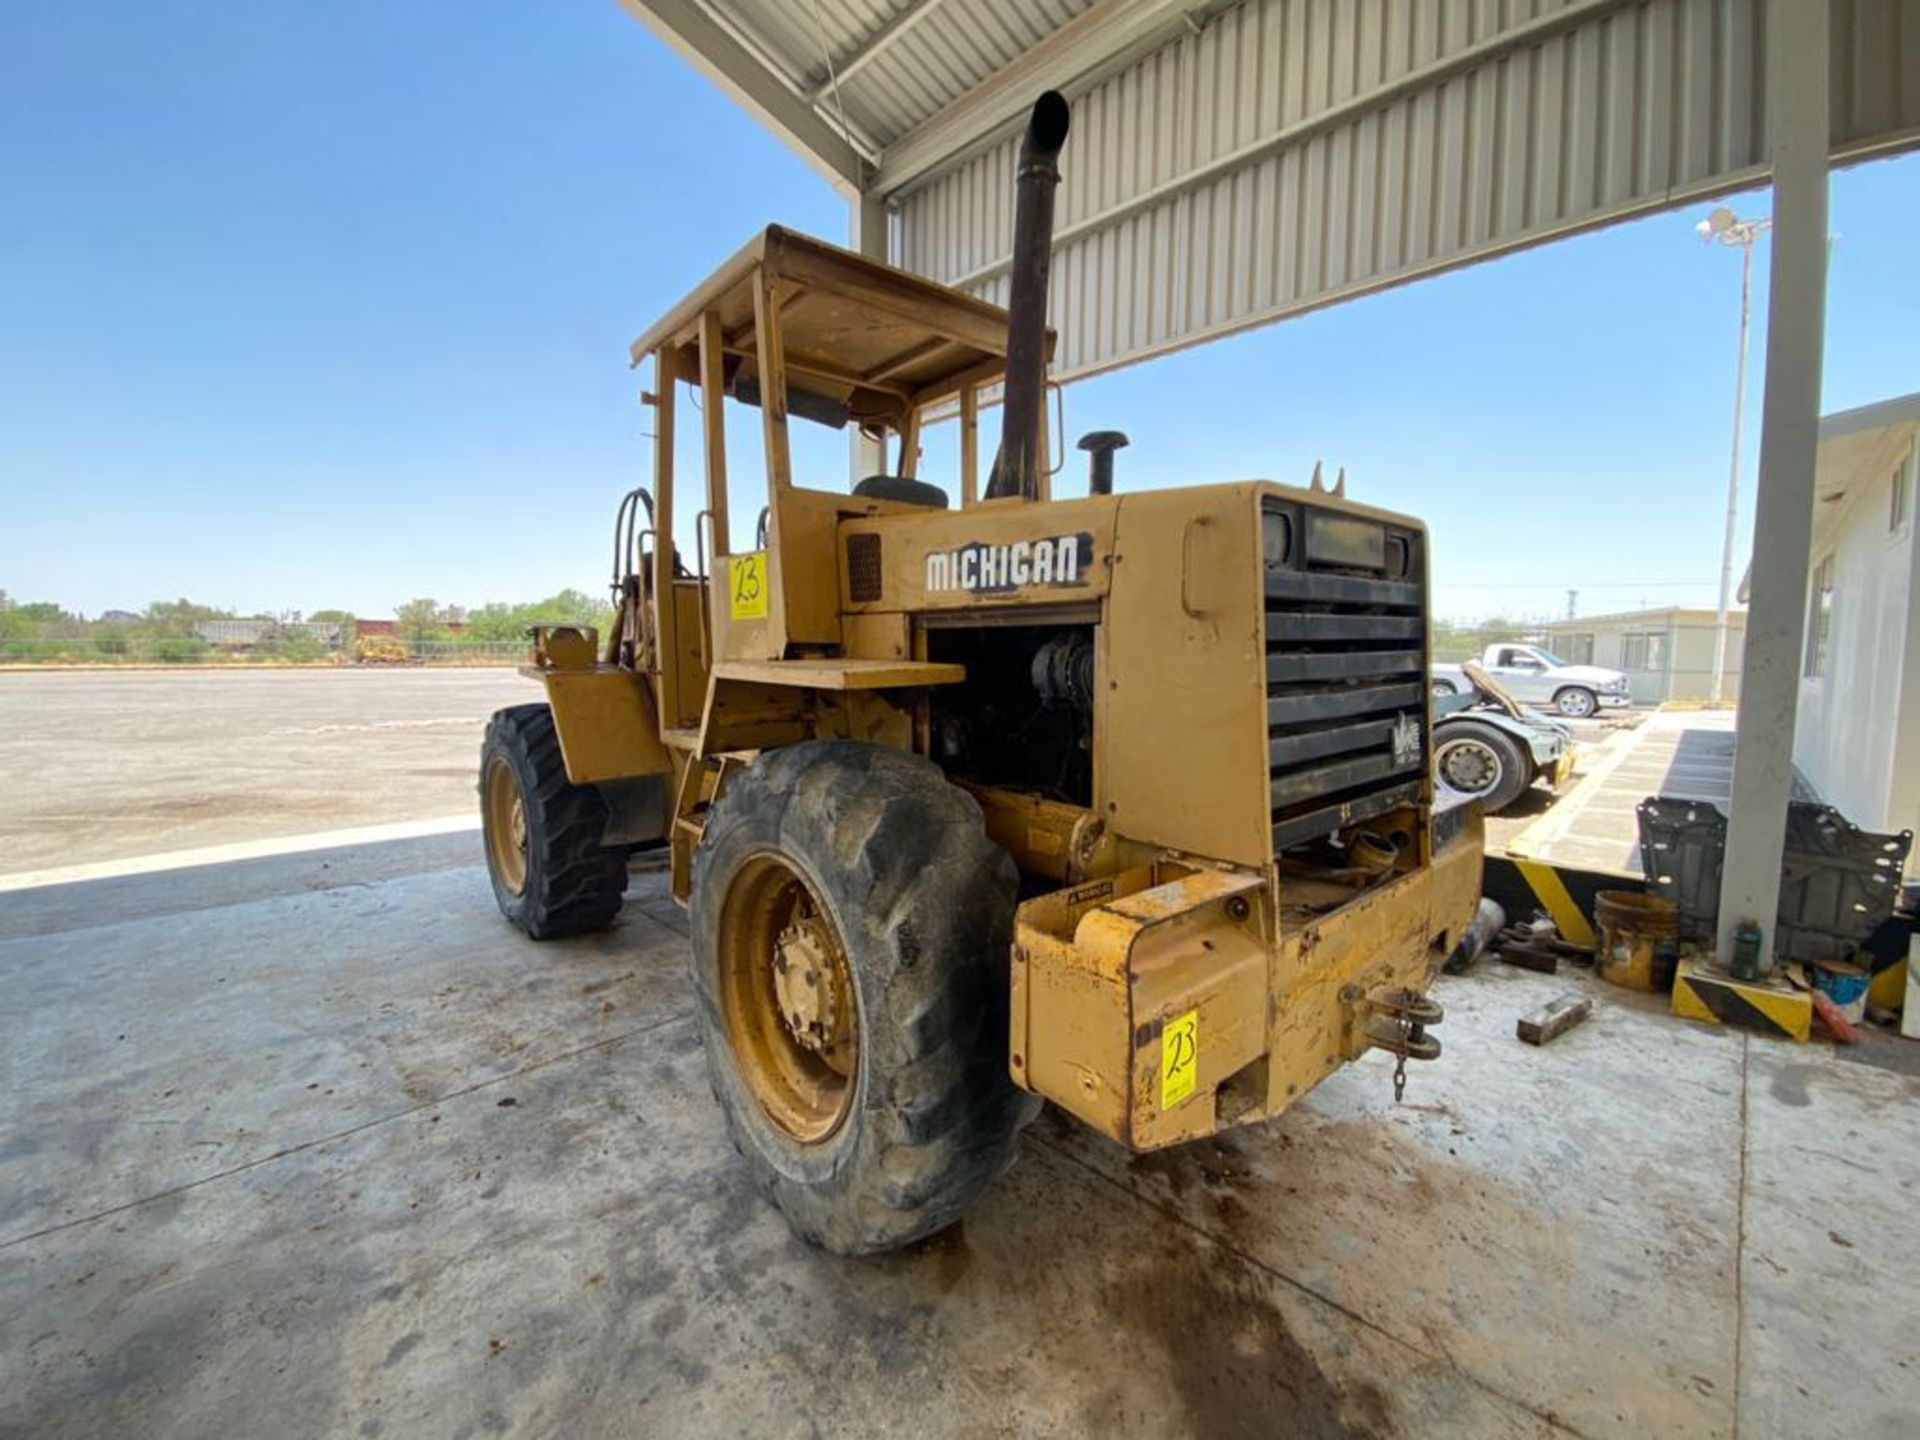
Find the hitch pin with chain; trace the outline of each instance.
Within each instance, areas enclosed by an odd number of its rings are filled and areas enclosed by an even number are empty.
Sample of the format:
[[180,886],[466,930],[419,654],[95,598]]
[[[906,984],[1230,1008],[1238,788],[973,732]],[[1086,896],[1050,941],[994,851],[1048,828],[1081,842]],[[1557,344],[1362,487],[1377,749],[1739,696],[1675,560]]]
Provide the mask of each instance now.
[[1406,1085],[1407,1044],[1410,1038],[1413,1026],[1410,1016],[1403,1009],[1399,1021],[1401,1044],[1397,1051],[1392,1080],[1394,1100],[1397,1105],[1402,1102]]
[[1395,1103],[1402,1102],[1406,1085],[1406,1066],[1408,1059],[1436,1059],[1442,1051],[1438,1040],[1427,1033],[1427,1027],[1438,1023],[1444,1017],[1441,1007],[1429,997],[1411,989],[1397,988],[1366,997],[1354,986],[1342,993],[1345,1000],[1360,1007],[1364,1016],[1363,1035],[1369,1044],[1395,1052],[1396,1058],[1392,1079]]

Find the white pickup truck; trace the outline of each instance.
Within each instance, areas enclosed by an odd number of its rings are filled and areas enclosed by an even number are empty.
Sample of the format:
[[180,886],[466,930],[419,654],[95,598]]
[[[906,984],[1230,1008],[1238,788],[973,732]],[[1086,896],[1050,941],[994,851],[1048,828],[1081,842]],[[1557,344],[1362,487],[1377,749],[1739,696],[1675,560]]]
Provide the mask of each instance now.
[[[1537,645],[1508,643],[1487,646],[1479,664],[1502,688],[1523,703],[1552,707],[1568,718],[1584,718],[1594,715],[1602,706],[1631,704],[1628,676],[1620,671],[1587,665],[1572,665]],[[1458,665],[1434,664],[1431,668],[1431,685],[1436,696],[1470,693],[1474,687]]]

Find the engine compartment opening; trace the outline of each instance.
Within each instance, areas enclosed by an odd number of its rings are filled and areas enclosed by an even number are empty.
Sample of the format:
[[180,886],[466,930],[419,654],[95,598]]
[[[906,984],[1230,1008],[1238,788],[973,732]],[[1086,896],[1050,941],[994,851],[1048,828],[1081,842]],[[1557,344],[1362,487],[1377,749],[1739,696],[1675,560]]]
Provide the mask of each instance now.
[[966,683],[933,691],[929,714],[932,758],[957,779],[1028,793],[1083,808],[1092,805],[1093,701],[1095,686],[1094,624],[1089,623],[935,628],[927,631],[927,659],[965,665]]

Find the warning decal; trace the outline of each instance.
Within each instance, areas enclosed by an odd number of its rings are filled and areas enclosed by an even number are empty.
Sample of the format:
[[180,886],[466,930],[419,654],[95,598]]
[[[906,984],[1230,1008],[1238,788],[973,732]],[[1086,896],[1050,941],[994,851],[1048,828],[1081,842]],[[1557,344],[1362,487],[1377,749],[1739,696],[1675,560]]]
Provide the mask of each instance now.
[[766,551],[756,551],[728,558],[729,613],[734,620],[765,618],[768,614],[768,589],[766,581]]
[[1160,1071],[1162,1110],[1169,1109],[1190,1096],[1195,1091],[1197,1072],[1197,1010],[1190,1010],[1184,1014],[1169,1020],[1162,1033],[1162,1051]]

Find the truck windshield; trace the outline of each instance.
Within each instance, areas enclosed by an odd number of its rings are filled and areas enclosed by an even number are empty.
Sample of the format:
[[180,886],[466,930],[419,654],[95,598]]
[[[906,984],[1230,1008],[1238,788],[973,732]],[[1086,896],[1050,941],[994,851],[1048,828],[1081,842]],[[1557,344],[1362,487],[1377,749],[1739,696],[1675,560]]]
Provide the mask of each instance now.
[[1566,668],[1569,663],[1553,653],[1536,647],[1533,653],[1550,668]]

